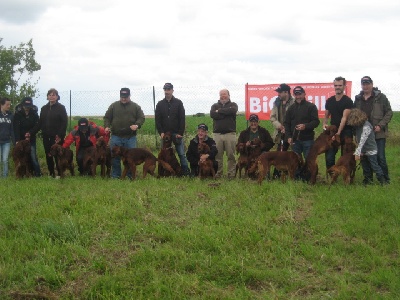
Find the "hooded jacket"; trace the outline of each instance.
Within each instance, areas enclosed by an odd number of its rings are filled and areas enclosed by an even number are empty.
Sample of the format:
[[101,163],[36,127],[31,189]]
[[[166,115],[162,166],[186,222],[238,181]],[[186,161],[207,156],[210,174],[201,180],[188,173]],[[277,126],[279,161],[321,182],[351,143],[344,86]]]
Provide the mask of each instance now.
[[[372,106],[372,111],[368,118],[369,121],[372,125],[374,127],[378,125],[382,129],[378,132],[375,132],[375,139],[386,138],[388,137],[388,124],[393,116],[393,112],[389,101],[385,95],[381,91],[374,87],[372,93],[373,93],[372,98],[367,101],[373,101]],[[362,101],[364,101],[364,94],[362,90],[355,98],[354,107],[360,109],[362,105]]]

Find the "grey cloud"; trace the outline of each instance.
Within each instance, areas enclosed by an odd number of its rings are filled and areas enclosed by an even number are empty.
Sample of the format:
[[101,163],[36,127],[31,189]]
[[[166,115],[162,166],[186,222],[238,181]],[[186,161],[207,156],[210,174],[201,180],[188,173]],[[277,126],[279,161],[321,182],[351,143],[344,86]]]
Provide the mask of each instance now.
[[46,10],[50,6],[51,2],[50,0],[29,1],[23,0],[2,0],[0,3],[0,9],[1,13],[0,15],[0,19],[10,23],[18,24],[22,24],[36,21]]

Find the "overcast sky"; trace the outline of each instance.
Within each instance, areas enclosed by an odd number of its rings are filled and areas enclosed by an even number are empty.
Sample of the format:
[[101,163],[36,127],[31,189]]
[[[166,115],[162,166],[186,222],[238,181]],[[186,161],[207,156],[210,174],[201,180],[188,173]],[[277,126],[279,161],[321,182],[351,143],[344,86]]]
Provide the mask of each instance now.
[[[161,88],[164,82],[172,82],[175,86],[175,94],[179,93],[177,87],[225,87],[236,85],[290,82],[331,82],[337,75],[353,81],[353,97],[360,88],[360,78],[365,75],[371,76],[375,83],[389,98],[394,109],[400,110],[399,90],[400,86],[400,61],[397,43],[398,35],[396,28],[400,28],[400,0],[375,1],[361,0],[312,1],[220,0],[190,1],[186,0],[155,1],[151,0],[143,1],[104,0],[90,1],[72,0],[68,1],[54,0],[1,0],[0,5],[0,36],[5,46],[15,45],[32,39],[37,60],[41,65],[39,87],[42,94],[52,87],[62,91],[117,91],[124,86],[135,88],[154,86]],[[215,89],[215,100],[218,96],[218,88]]]

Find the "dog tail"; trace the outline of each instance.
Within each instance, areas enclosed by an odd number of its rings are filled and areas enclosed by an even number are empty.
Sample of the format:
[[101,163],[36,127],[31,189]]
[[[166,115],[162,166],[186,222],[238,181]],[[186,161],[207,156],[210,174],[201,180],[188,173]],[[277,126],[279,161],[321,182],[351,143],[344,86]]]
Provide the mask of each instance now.
[[173,169],[170,164],[160,159],[158,159],[156,160],[160,163],[158,164],[161,164],[163,168],[170,172],[172,175],[176,175],[176,173]]

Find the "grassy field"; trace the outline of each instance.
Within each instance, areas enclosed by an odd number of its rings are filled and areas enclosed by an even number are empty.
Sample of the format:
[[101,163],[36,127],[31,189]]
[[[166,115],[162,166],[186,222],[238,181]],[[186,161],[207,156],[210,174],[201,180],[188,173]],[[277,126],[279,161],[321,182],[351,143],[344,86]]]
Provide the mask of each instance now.
[[[356,182],[353,186],[344,186],[341,181],[333,187],[326,184],[322,159],[320,163],[321,173],[315,186],[299,182],[265,182],[260,186],[254,182],[242,179],[229,180],[168,179],[140,178],[134,182],[98,178],[67,177],[64,181],[46,177],[18,180],[11,176],[0,181],[1,208],[0,215],[0,299],[400,299],[400,199],[398,188],[400,173],[399,158],[400,114],[396,113],[390,125],[392,134],[388,142],[387,155],[392,181],[391,185],[383,187],[376,185],[363,187],[361,170],[357,171]],[[151,118],[148,118],[138,137],[139,144],[143,136],[151,136],[149,147],[153,141]],[[203,121],[211,125],[208,118],[188,117],[189,137],[194,134],[195,125]],[[240,131],[247,126],[242,116],[237,124]],[[44,160],[40,149],[40,160],[45,171]],[[263,125],[270,129],[268,121],[262,121]]]

